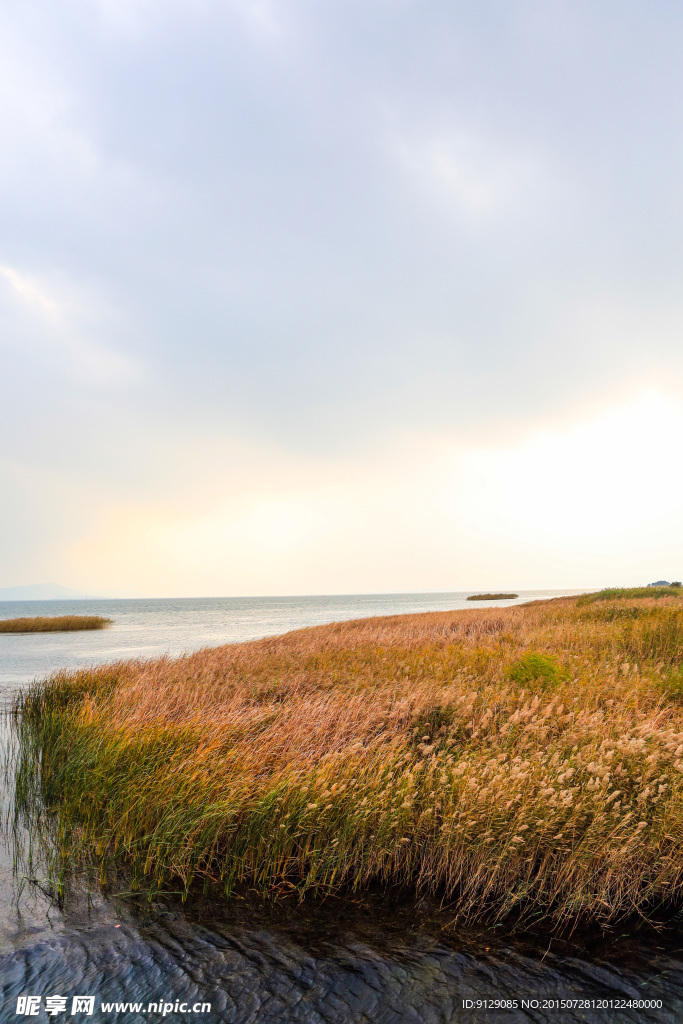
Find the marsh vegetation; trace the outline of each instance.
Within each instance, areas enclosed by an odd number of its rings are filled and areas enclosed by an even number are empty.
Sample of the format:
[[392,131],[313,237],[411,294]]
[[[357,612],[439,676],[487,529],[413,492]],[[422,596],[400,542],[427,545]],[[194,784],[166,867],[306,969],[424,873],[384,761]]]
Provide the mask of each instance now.
[[0,619],[0,633],[68,632],[73,631],[102,629],[113,623],[110,618],[99,616],[65,615],[66,616],[34,617],[23,617],[8,619]]
[[631,588],[606,588],[598,592],[582,595],[578,598],[579,604],[591,604],[596,602],[620,600],[629,600],[641,598],[648,599],[656,599],[668,597],[674,597],[683,598],[683,590],[679,583],[662,586],[650,586]]
[[354,892],[380,886],[440,895],[461,918],[502,918],[513,912],[552,917],[555,921],[602,920],[654,912],[683,903],[683,601],[680,596],[648,597],[566,598],[513,607],[366,619],[306,629],[276,638],[207,650],[174,660],[127,662],[74,673],[63,672],[25,689],[15,707],[20,746],[17,790],[20,806],[51,828],[62,866],[84,857],[99,868],[103,882],[122,863],[146,890],[249,887],[264,894]]
[[515,593],[487,593],[483,594],[478,594],[467,596],[467,601],[481,601],[504,600],[510,600],[518,598],[519,595]]

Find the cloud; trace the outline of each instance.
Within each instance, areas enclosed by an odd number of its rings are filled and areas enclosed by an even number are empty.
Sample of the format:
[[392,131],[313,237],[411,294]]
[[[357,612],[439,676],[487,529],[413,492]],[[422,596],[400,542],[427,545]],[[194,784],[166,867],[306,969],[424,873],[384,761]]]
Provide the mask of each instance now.
[[[148,28],[152,20],[158,20],[162,6],[170,13],[179,5],[171,0],[161,6],[157,0],[96,0],[95,4],[104,25],[107,30],[132,40],[140,38]],[[200,8],[204,4],[199,4],[194,0],[180,4],[186,8]]]
[[218,13],[235,12],[249,30],[259,36],[276,37],[282,34],[282,25],[277,6],[267,0],[201,0],[96,0],[96,6],[106,30],[130,41],[141,42],[150,31],[166,28],[175,21],[195,21],[200,23],[210,23]]
[[[3,228],[0,256],[0,426],[12,459],[36,470],[32,491],[20,473],[3,486],[4,516],[27,527],[23,558],[32,550],[55,561],[29,575],[96,589],[164,593],[419,588],[592,582],[608,569],[644,573],[655,533],[680,546],[676,531],[636,494],[614,511],[612,497],[630,470],[616,437],[663,478],[673,453],[651,424],[660,420],[678,438],[679,422],[666,405],[632,408],[634,394],[651,388],[673,396],[681,383],[680,184],[674,132],[681,114],[680,10],[636,3],[625,20],[608,5],[564,4],[559,14],[541,0],[516,5],[222,0],[26,0],[0,10],[0,212]],[[59,496],[74,525],[55,533],[52,472],[69,484]],[[88,493],[94,499],[86,521],[75,514]],[[241,442],[245,456],[225,455]]]
[[6,143],[0,150],[0,174],[15,190],[15,203],[19,198],[17,191],[26,186],[25,176],[29,167],[31,177],[41,172],[55,179],[73,174],[81,181],[92,177],[102,164],[88,133],[77,117],[81,99],[67,72],[52,55],[28,39],[20,17],[6,10],[0,14],[0,130]]
[[[91,534],[71,543],[65,560],[71,567],[70,584],[102,589],[103,579],[122,590],[161,594],[269,594],[552,586],[599,586],[613,581],[630,582],[660,574],[680,576],[679,524],[683,509],[683,487],[673,471],[683,438],[683,404],[658,393],[645,393],[624,404],[557,429],[537,431],[511,445],[477,446],[443,435],[411,435],[334,466],[315,461],[293,463],[288,455],[265,450],[252,456],[265,472],[260,486],[249,471],[232,472],[221,488],[196,479],[181,501],[140,501],[99,508]],[[634,482],[633,466],[647,468],[647,481]],[[280,462],[277,480],[267,466]]]
[[528,198],[540,176],[538,167],[531,159],[500,152],[476,136],[460,133],[454,136],[438,134],[428,139],[408,139],[405,135],[394,142],[399,159],[419,187],[427,196],[456,213],[475,218],[489,218],[509,211],[514,205]]
[[[559,430],[542,429],[512,448],[473,449],[462,459],[457,478],[441,496],[441,508],[451,507],[459,524],[484,535],[504,535],[512,545],[521,542],[559,550],[587,547],[599,561],[603,544],[621,550],[625,561],[630,560],[633,537],[640,537],[638,544],[659,534],[662,520],[683,513],[683,482],[674,471],[683,436],[683,402],[656,392],[646,392],[626,402]],[[667,495],[664,504],[658,499],[661,494]]]
[[5,277],[15,291],[29,306],[38,307],[52,318],[56,318],[59,313],[59,304],[43,293],[35,281],[20,273],[13,268],[6,266],[0,266],[0,274]]
[[276,12],[276,5],[266,0],[242,0],[237,6],[243,13],[249,25],[269,37],[277,37],[282,35],[283,31],[282,24]]
[[[19,314],[15,321],[14,345],[18,345],[20,337],[22,350],[27,344],[61,360],[66,359],[69,373],[87,382],[109,387],[138,378],[141,370],[139,362],[125,353],[111,349],[88,336],[88,323],[100,319],[103,315],[102,303],[95,302],[92,296],[76,295],[77,290],[62,280],[59,299],[38,278],[6,265],[0,265],[0,277],[9,285],[5,289],[5,299],[14,300],[15,311]],[[7,348],[13,348],[12,333],[5,334],[4,343]]]

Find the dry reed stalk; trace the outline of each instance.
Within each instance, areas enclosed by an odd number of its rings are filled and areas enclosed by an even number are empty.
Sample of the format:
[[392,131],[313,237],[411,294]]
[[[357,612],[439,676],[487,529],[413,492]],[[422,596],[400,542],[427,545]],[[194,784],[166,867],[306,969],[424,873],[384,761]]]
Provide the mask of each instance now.
[[122,858],[158,886],[174,879],[188,889],[195,878],[212,879],[229,889],[242,881],[272,892],[289,885],[323,892],[341,886],[361,888],[376,881],[444,893],[464,915],[495,914],[536,906],[560,919],[582,916],[607,919],[680,898],[683,881],[683,796],[683,718],[677,674],[683,648],[683,603],[667,597],[589,604],[571,598],[510,608],[367,619],[302,630],[280,637],[204,651],[179,659],[126,663],[81,673],[63,673],[29,688],[20,700],[27,771],[40,771],[47,800],[60,798],[57,814],[65,843],[95,849],[103,864]]

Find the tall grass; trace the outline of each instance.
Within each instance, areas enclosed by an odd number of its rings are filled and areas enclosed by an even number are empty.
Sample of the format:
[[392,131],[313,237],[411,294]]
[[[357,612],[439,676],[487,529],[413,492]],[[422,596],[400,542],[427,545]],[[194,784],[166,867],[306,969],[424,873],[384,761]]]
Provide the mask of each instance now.
[[625,600],[643,598],[648,599],[655,598],[674,597],[681,598],[683,594],[680,583],[663,586],[650,586],[631,588],[606,588],[601,591],[582,595],[578,600],[580,604],[588,604],[602,601]]
[[631,617],[604,614],[625,602],[588,604],[568,598],[509,608],[368,619],[308,629],[267,640],[207,650],[175,660],[136,662],[56,676],[28,687],[15,705],[23,755],[17,785],[26,805],[39,798],[51,808],[59,847],[64,857],[86,854],[99,864],[103,880],[116,864],[127,864],[136,883],[154,888],[220,885],[227,893],[244,884],[266,893],[357,891],[378,883],[443,895],[462,916],[502,917],[513,911],[552,915],[556,920],[608,919],[680,903],[683,895],[683,705],[676,687],[683,648],[683,601],[630,600]]
[[0,633],[23,633],[75,631],[101,629],[111,624],[112,619],[99,616],[64,615],[66,616],[42,617],[23,617],[8,619],[0,619]]

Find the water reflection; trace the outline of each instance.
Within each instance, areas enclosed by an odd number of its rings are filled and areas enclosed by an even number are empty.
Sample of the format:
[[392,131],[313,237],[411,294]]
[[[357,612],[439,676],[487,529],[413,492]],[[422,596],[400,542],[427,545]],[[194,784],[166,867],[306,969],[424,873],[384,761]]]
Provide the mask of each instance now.
[[[679,1021],[683,1015],[683,960],[678,950],[654,937],[614,937],[582,952],[574,943],[528,938],[511,939],[489,931],[442,931],[446,919],[427,907],[375,905],[366,908],[327,903],[278,911],[243,905],[218,913],[208,905],[147,910],[100,900],[88,911],[84,904],[65,910],[54,933],[27,934],[19,946],[0,957],[0,970],[6,1018],[14,1017],[14,1005],[19,994],[94,994],[99,1002],[211,1002],[211,1019],[234,1022],[355,1022],[450,1021],[455,1019],[521,1021]],[[542,1000],[597,999],[662,1000],[663,1008],[543,1009]],[[517,1010],[464,1010],[463,1000],[517,1000]],[[141,1021],[156,1015],[127,1012],[121,1019]],[[198,1019],[192,1013],[172,1013],[172,1020]],[[521,1000],[537,1000],[540,1006],[522,1009]]]

